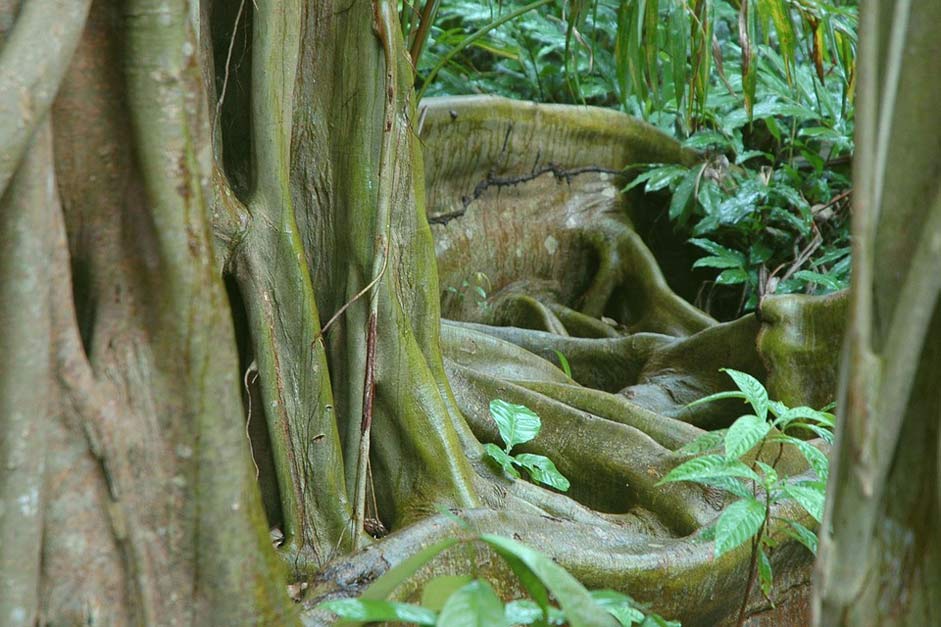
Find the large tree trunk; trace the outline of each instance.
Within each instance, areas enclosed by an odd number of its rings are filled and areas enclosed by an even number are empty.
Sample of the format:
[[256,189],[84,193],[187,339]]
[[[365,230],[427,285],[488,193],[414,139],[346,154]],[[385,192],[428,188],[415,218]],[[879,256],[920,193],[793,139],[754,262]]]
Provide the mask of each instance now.
[[870,1],[861,6],[859,109],[854,191],[852,299],[839,402],[840,420],[823,528],[816,603],[818,625],[931,625],[941,623],[941,553],[939,483],[939,425],[941,421],[941,303],[941,122],[937,114],[941,85],[936,76],[941,47],[936,31],[941,19],[941,2]]
[[[34,0],[0,4],[0,28],[8,27],[0,52],[0,370],[0,575],[0,621],[9,624],[97,622],[107,624],[284,624],[310,608],[288,601],[286,582],[311,582],[310,603],[329,594],[354,594],[383,571],[454,529],[434,508],[448,506],[481,530],[506,533],[547,552],[589,586],[621,588],[687,624],[717,625],[737,612],[750,565],[746,546],[715,561],[701,533],[727,502],[723,493],[687,484],[655,485],[682,457],[673,452],[707,428],[728,425],[735,409],[721,403],[690,412],[685,403],[722,388],[721,365],[754,372],[794,404],[827,395],[827,355],[794,330],[839,327],[840,299],[809,303],[794,296],[766,303],[765,314],[719,325],[674,294],[628,215],[645,207],[620,196],[620,169],[634,161],[693,159],[671,140],[618,113],[473,100],[435,103],[420,117],[412,105],[412,78],[392,2],[186,2]],[[543,416],[544,430],[530,450],[550,456],[573,482],[568,496],[502,477],[483,457],[481,443],[496,439],[485,407],[495,397],[529,405]],[[800,615],[810,555],[792,541],[774,551],[779,616]],[[446,296],[470,272],[486,273],[495,283],[483,313]],[[510,594],[514,580],[492,559],[482,558],[478,573],[493,575]],[[433,565],[426,574],[472,568],[462,552]],[[779,469],[795,475],[807,469],[798,456],[784,450]],[[554,348],[571,358],[574,380],[553,366]],[[797,371],[822,372],[822,383],[803,388]],[[756,590],[747,603],[753,613],[769,607]],[[448,314],[464,320],[441,323],[441,293]],[[797,508],[784,506],[774,514],[795,519]]]

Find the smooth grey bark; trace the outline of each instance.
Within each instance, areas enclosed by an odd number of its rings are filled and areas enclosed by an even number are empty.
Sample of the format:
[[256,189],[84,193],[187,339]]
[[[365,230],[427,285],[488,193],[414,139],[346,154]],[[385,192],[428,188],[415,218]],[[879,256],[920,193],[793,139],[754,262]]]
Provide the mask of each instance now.
[[939,305],[941,250],[941,124],[936,109],[941,97],[941,84],[935,76],[941,54],[936,25],[941,23],[941,4],[935,2],[877,1],[861,2],[857,147],[854,170],[853,269],[849,330],[846,338],[838,403],[839,425],[823,526],[815,601],[815,622],[819,625],[926,625],[941,622],[941,563],[939,479],[941,404],[941,309]]

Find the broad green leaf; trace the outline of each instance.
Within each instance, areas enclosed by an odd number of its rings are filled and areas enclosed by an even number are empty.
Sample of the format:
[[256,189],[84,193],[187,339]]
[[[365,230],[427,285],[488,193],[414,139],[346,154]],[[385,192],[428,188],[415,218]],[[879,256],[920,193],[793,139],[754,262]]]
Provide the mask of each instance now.
[[790,444],[798,448],[821,481],[826,481],[828,477],[829,467],[829,460],[825,454],[808,442],[788,436],[784,436]]
[[765,505],[751,497],[744,498],[729,505],[721,515],[716,525],[715,557],[718,557],[742,544],[757,534],[765,521]]
[[794,521],[787,521],[790,526],[789,535],[796,539],[815,555],[817,554],[818,539],[816,534],[805,526],[798,522]]
[[695,261],[692,268],[707,267],[720,269],[731,268],[741,268],[741,265],[739,261],[735,259],[727,257],[721,257],[712,256],[701,258]]
[[[536,623],[543,625],[547,624],[543,620],[544,614],[542,609],[533,601],[529,599],[513,600],[505,605],[504,609],[506,622],[512,625],[528,625]],[[564,615],[558,608],[550,607],[548,625],[565,625],[565,620]]]
[[544,617],[551,617],[553,609],[549,604],[549,593],[545,585],[537,575],[529,568],[525,562],[516,556],[510,553],[503,553],[502,556],[516,576],[537,607],[539,607]]
[[361,595],[362,600],[385,600],[397,586],[409,578],[420,568],[429,562],[443,551],[461,541],[458,537],[451,537],[429,546],[401,562],[386,572],[373,582]]
[[536,623],[542,625],[563,625],[566,623],[564,614],[558,608],[552,607],[549,608],[549,617],[547,622],[542,622],[544,614],[541,608],[533,601],[529,599],[513,600],[505,605],[504,609],[507,622],[512,625],[528,625]]
[[484,534],[480,538],[502,556],[511,555],[527,566],[548,589],[559,603],[571,627],[601,627],[615,625],[615,620],[593,601],[587,590],[568,572],[545,555],[510,539],[490,534]]
[[662,479],[658,484],[680,481],[698,481],[720,477],[740,477],[756,481],[760,481],[759,475],[741,461],[727,459],[725,455],[717,454],[709,454],[686,461],[675,468]]
[[692,135],[682,142],[685,147],[700,149],[706,148],[711,146],[715,146],[725,148],[732,146],[728,138],[720,132],[707,130],[708,131],[700,131]]
[[766,597],[770,596],[773,584],[772,566],[769,558],[763,547],[760,547],[759,550],[757,563],[758,567],[758,574],[762,592]]
[[737,459],[757,445],[767,434],[771,427],[767,421],[750,414],[739,417],[729,428],[725,438],[726,458],[731,459]]
[[684,177],[673,193],[669,209],[669,218],[672,220],[680,220],[685,214],[694,190],[699,171],[699,168],[692,168]]
[[710,253],[715,256],[734,259],[738,260],[740,266],[746,265],[747,261],[746,257],[740,252],[725,247],[710,240],[702,238],[692,238],[688,242]]
[[350,598],[351,599],[337,599],[321,603],[316,607],[332,612],[344,620],[366,622],[391,621],[398,621],[416,623],[420,625],[436,625],[437,613],[432,610],[419,606],[408,604],[388,601]]
[[831,291],[838,291],[846,288],[846,282],[835,277],[817,272],[806,270],[802,270],[794,273],[793,278],[808,282],[822,285]]
[[422,590],[421,601],[422,606],[439,612],[444,606],[448,599],[458,590],[472,581],[471,575],[442,575],[432,579],[425,584]]
[[825,495],[823,491],[816,488],[803,485],[799,485],[785,484],[783,488],[785,494],[796,501],[809,513],[813,516],[818,523],[822,521]]
[[715,281],[716,285],[734,285],[748,282],[749,276],[747,271],[741,268],[730,268],[719,274]]
[[680,455],[692,455],[715,449],[723,443],[726,430],[721,430],[707,432],[684,445],[675,452]]
[[590,592],[591,597],[602,607],[618,620],[622,627],[629,627],[635,623],[640,623],[644,620],[645,614],[635,607],[636,603],[631,597],[612,590],[598,590]]
[[675,180],[688,173],[688,168],[684,166],[670,165],[661,167],[651,171],[651,175],[647,180],[645,191],[650,192],[657,191],[666,187]]
[[503,604],[489,583],[479,579],[470,582],[452,594],[442,609],[437,623],[438,627],[502,627],[506,626]]
[[496,445],[491,443],[484,444],[485,452],[498,463],[507,474],[514,478],[520,478],[520,474],[513,466],[513,458],[502,449]]
[[720,369],[732,378],[736,385],[746,396],[749,402],[753,407],[758,417],[764,421],[767,417],[769,404],[769,400],[767,392],[763,385],[756,379],[749,374],[728,368]]
[[753,496],[753,493],[743,481],[742,479],[735,477],[714,477],[707,479],[701,479],[696,482],[700,484],[721,489],[737,497],[744,498]]
[[514,461],[526,469],[530,474],[534,481],[545,484],[564,492],[568,490],[570,486],[569,480],[560,473],[552,461],[548,458],[544,456],[535,454],[520,454],[513,457]]
[[530,441],[538,435],[541,427],[541,422],[538,416],[526,406],[513,404],[501,399],[496,399],[490,402],[490,412],[498,426],[499,432],[505,444],[507,452],[515,446]]
[[504,615],[506,623],[513,625],[529,625],[539,620],[543,617],[543,610],[534,602],[525,598],[524,600],[515,600],[507,603],[504,609]]
[[622,190],[622,192],[627,192],[643,183],[644,183],[657,173],[660,168],[665,167],[663,164],[656,164],[646,171],[639,174],[628,183]]

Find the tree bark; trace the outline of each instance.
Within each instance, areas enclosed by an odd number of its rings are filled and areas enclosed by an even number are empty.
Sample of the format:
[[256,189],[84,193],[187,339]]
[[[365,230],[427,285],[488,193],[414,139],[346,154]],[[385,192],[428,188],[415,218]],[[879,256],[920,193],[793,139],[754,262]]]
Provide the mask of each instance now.
[[935,112],[941,89],[929,60],[941,57],[935,26],[941,21],[941,4],[894,2],[861,2],[860,65],[857,146],[854,171],[853,273],[849,331],[846,339],[839,399],[839,426],[821,538],[814,620],[821,625],[926,625],[941,622],[941,605],[937,592],[941,583],[941,544],[939,540],[939,420],[941,413],[938,373],[941,369],[941,321],[939,261],[941,257],[941,125]]
[[[0,462],[7,471],[0,475],[0,616],[6,624],[280,624],[327,619],[310,607],[325,596],[355,594],[386,569],[454,530],[435,508],[449,507],[481,530],[505,533],[544,550],[589,586],[622,589],[689,625],[722,623],[737,613],[750,562],[747,546],[716,559],[702,532],[728,502],[725,493],[688,484],[656,485],[683,457],[675,451],[707,429],[727,426],[741,408],[719,402],[690,412],[687,402],[728,386],[716,370],[727,365],[752,372],[798,403],[804,399],[792,371],[810,365],[826,380],[832,370],[826,350],[792,341],[811,320],[838,327],[832,305],[787,297],[769,306],[769,316],[719,324],[678,297],[631,219],[652,206],[620,194],[623,166],[642,161],[690,162],[697,157],[649,127],[615,112],[470,99],[430,103],[423,114],[412,103],[412,72],[392,2],[104,1],[71,4],[48,0],[1,12],[15,17],[0,53],[0,326]],[[495,398],[528,404],[544,419],[542,435],[524,450],[550,456],[573,482],[568,495],[507,478],[485,460],[481,443],[497,439],[486,405]],[[774,526],[777,599],[787,606],[805,590],[810,555]],[[492,279],[483,310],[455,301],[448,289],[476,270]],[[451,554],[396,594],[407,598],[430,574],[477,567]],[[483,553],[479,572],[495,577],[504,596],[515,592],[514,578]],[[808,470],[795,451],[762,451],[785,474]],[[311,583],[305,604],[291,604],[288,583]],[[555,349],[571,358],[573,379],[557,368]],[[746,604],[752,614],[769,608],[756,591]],[[782,505],[774,515],[799,519],[797,507]],[[49,33],[49,47],[33,46],[37,33]]]

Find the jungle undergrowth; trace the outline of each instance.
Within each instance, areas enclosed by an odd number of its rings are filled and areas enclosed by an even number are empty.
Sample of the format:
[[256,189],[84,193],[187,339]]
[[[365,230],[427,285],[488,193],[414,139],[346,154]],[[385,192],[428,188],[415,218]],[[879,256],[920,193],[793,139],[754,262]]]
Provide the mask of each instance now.
[[[328,610],[346,621],[345,625],[359,625],[364,622],[399,621],[428,626],[455,627],[486,625],[490,627],[508,627],[515,625],[594,627],[609,625],[652,627],[680,627],[680,623],[663,619],[629,596],[613,590],[587,590],[567,571],[550,558],[512,539],[492,534],[475,534],[467,522],[445,508],[439,506],[439,512],[458,526],[459,534],[427,547],[411,558],[393,567],[373,582],[360,597],[329,600],[318,605],[318,609]],[[419,604],[387,600],[390,595],[421,568],[450,548],[464,548],[474,567],[472,574],[439,576],[427,582],[422,589]],[[478,546],[485,547],[502,558],[517,576],[521,586],[529,596],[504,603],[489,581],[477,576]]]
[[703,281],[696,304],[711,314],[727,319],[757,309],[763,295],[777,293],[827,293],[847,287],[850,273],[849,214],[851,190],[849,167],[853,152],[857,17],[855,0],[808,0],[797,4],[786,0],[691,2],[681,0],[557,2],[506,21],[506,16],[530,5],[517,1],[429,0],[421,10],[406,1],[402,12],[407,36],[414,40],[418,14],[434,20],[416,64],[417,83],[426,95],[484,93],[542,102],[574,103],[616,108],[646,120],[704,155],[695,167],[648,163],[631,184],[651,193],[663,190],[672,194],[663,215],[699,255],[694,265]]
[[[749,541],[751,548],[748,579],[739,615],[739,625],[744,624],[747,603],[757,575],[763,594],[769,601],[773,583],[773,574],[769,553],[780,543],[768,533],[768,525],[775,518],[770,514],[774,506],[789,501],[795,502],[819,524],[822,520],[829,464],[827,455],[807,441],[792,434],[798,432],[817,437],[832,445],[834,416],[827,411],[801,407],[790,408],[769,398],[763,385],[748,374],[731,369],[722,370],[732,378],[738,390],[716,393],[693,402],[689,406],[730,398],[742,399],[751,407],[752,413],[741,415],[729,428],[707,433],[682,447],[677,453],[696,456],[671,470],[659,483],[687,481],[721,489],[737,497],[705,532],[703,538],[715,542],[714,554],[717,558]],[[785,445],[797,448],[805,458],[814,476],[793,478],[780,476],[776,469]],[[817,534],[798,520],[783,518],[787,534],[816,555]],[[778,445],[778,451],[771,465],[761,460],[762,453],[767,447]]]

